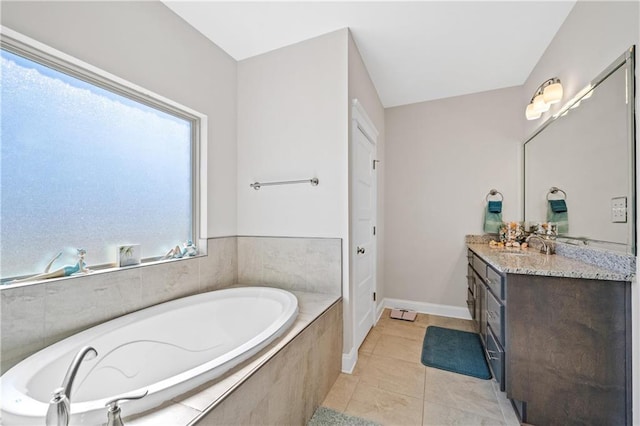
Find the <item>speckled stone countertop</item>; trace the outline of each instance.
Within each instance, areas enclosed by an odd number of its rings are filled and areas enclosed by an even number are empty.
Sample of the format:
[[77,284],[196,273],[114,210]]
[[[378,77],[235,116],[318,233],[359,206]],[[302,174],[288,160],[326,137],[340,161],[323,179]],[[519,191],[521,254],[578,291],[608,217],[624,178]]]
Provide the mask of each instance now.
[[485,243],[474,243],[467,243],[468,247],[486,262],[503,273],[575,278],[621,281],[631,281],[633,276],[597,266],[574,259],[560,255],[546,255],[533,248],[522,249],[502,248],[494,248]]

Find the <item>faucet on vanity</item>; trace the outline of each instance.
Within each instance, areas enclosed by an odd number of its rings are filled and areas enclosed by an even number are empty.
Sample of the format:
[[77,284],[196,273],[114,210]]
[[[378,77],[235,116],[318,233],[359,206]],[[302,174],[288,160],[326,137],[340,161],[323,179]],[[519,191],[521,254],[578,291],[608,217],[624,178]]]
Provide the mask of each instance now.
[[528,243],[533,238],[539,239],[542,244],[540,251],[542,253],[549,255],[555,254],[555,245],[550,241],[543,238],[538,235],[533,234],[529,236],[524,240]]
[[46,417],[46,426],[66,426],[69,424],[70,416],[71,392],[74,379],[81,363],[88,354],[95,358],[98,355],[96,350],[93,347],[85,346],[77,353],[69,367],[60,388],[55,389],[53,396],[50,402]]

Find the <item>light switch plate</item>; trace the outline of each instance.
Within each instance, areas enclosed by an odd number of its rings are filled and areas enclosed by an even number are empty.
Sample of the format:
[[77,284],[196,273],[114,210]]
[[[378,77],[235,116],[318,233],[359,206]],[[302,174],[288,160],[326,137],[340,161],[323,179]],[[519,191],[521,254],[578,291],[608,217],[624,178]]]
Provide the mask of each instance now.
[[616,197],[611,199],[611,223],[627,223],[627,197]]

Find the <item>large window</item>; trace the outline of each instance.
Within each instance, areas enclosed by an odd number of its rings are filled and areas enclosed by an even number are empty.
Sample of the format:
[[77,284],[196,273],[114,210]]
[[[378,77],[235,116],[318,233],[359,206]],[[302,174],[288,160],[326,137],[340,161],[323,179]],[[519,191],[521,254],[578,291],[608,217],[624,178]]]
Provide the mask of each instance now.
[[78,68],[72,70],[49,57],[15,49],[3,39],[1,54],[1,217],[0,260],[3,279],[42,272],[47,263],[62,250],[64,254],[53,268],[75,263],[75,248],[85,248],[87,265],[107,265],[115,263],[117,245],[140,244],[143,258],[159,258],[173,247],[190,239],[196,241],[196,155],[199,119],[149,95],[137,96],[134,91]]

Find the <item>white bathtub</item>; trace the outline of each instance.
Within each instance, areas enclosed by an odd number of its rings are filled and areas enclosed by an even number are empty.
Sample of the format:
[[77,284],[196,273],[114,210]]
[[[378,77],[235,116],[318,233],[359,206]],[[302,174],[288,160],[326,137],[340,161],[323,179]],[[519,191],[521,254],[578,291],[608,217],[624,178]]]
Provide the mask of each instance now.
[[219,376],[255,354],[279,336],[293,324],[298,312],[298,302],[294,295],[284,290],[262,287],[239,287],[192,296],[165,303],[123,316],[74,335],[36,353],[9,370],[1,377],[2,401],[2,421],[4,425],[21,424],[42,424],[54,389],[60,386],[69,365],[80,348],[86,345],[94,346],[98,353],[98,358],[84,360],[74,381],[71,396],[71,424],[97,425],[107,420],[105,402],[119,395],[149,392],[145,399],[123,402],[123,416],[145,411]]

